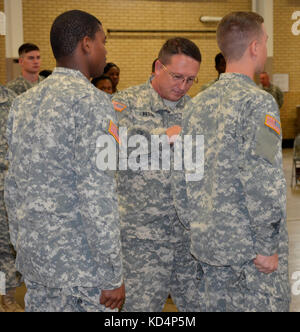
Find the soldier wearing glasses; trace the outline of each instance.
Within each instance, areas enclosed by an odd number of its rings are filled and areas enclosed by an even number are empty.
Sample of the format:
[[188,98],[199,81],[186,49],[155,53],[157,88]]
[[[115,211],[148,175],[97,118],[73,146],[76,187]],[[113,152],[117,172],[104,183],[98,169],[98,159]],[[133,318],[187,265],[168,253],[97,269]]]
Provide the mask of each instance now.
[[[122,311],[138,311],[153,312],[162,311],[168,295],[171,295],[179,311],[200,311],[200,298],[197,292],[198,274],[195,262],[189,251],[190,239],[188,216],[184,215],[186,211],[186,198],[184,181],[175,186],[175,179],[183,175],[179,172],[172,171],[172,166],[167,170],[150,170],[151,154],[145,149],[144,153],[149,160],[149,170],[119,170],[118,175],[118,186],[121,222],[124,264],[124,280],[126,284],[126,299]],[[197,46],[189,40],[184,38],[174,38],[169,40],[163,45],[155,65],[155,73],[147,83],[139,86],[132,87],[113,96],[113,102],[119,118],[119,127],[126,127],[128,139],[134,135],[142,135],[147,138],[150,147],[149,138],[153,135],[164,135],[171,136],[180,132],[182,123],[182,113],[185,105],[190,98],[186,94],[196,80],[200,66],[201,55]],[[125,162],[130,163],[130,156],[128,152]],[[139,155],[140,160],[145,156]],[[171,139],[168,144],[172,146]],[[124,165],[124,160],[120,162]]]

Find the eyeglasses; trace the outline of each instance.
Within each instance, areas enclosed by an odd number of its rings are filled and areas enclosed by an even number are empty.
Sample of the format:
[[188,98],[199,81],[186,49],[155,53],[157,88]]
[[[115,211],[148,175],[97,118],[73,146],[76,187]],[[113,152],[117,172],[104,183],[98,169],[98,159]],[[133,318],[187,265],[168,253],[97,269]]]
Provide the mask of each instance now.
[[159,61],[165,71],[172,77],[173,81],[179,83],[179,82],[184,83],[185,81],[187,85],[192,85],[194,83],[198,83],[198,77],[188,77],[186,78],[182,75],[171,72]]

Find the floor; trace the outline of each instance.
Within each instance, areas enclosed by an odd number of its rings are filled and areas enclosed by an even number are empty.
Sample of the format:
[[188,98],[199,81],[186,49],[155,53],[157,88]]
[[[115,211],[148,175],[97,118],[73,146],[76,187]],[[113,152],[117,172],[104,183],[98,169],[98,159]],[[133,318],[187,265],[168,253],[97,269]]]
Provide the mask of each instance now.
[[[290,277],[292,289],[292,295],[291,312],[300,312],[300,188],[291,188],[292,162],[293,151],[289,149],[285,149],[283,155],[284,155],[283,162],[284,170],[287,182],[287,220],[290,243],[290,256],[289,260],[290,266]],[[18,288],[16,298],[20,305],[24,307],[24,296],[26,289],[24,285],[22,287]],[[164,309],[164,312],[176,312],[177,310],[170,297],[166,302]]]

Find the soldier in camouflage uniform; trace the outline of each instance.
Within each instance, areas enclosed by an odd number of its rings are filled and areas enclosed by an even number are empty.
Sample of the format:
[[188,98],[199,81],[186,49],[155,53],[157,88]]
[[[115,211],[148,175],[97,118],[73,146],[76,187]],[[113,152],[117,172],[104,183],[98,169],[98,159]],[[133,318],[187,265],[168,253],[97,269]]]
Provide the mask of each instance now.
[[19,53],[19,63],[21,67],[21,75],[15,79],[7,83],[7,88],[13,91],[18,95],[20,95],[41,82],[44,78],[41,76],[39,76],[40,67],[41,65],[40,52],[39,47],[33,44],[28,43],[21,45],[18,51]]
[[116,116],[109,97],[91,84],[88,78],[101,75],[105,64],[105,35],[100,22],[94,17],[84,12],[75,10],[64,13],[54,21],[51,31],[51,43],[54,55],[57,60],[57,67],[50,77],[15,100],[9,117],[7,134],[8,138],[10,166],[5,184],[5,196],[10,224],[11,241],[17,252],[17,268],[23,274],[27,288],[27,293],[25,299],[26,311],[111,311],[121,307],[124,300],[119,219],[114,172],[100,170],[96,163],[99,150],[98,139],[104,135],[114,143]]
[[14,295],[16,287],[20,285],[19,277],[15,267],[15,254],[10,242],[8,220],[4,200],[4,175],[8,168],[8,164],[6,160],[7,144],[5,136],[6,126],[9,110],[13,101],[17,95],[13,92],[0,85],[0,163],[1,170],[0,177],[0,252],[0,272],[4,273],[5,277],[6,294],[0,294],[1,298],[0,303],[0,310],[7,311],[20,311],[21,308],[18,306],[15,300]]
[[199,181],[188,181],[187,190],[191,208],[191,216],[192,252],[203,269],[207,311],[289,311],[290,292],[288,274],[288,239],[286,221],[286,185],[282,168],[281,131],[278,107],[271,96],[257,87],[253,80],[255,74],[263,69],[267,54],[266,45],[267,38],[262,17],[254,13],[239,12],[226,15],[219,25],[217,34],[219,46],[226,59],[228,69],[213,86],[201,93],[188,106],[182,134],[204,135],[204,177]]
[[282,106],[284,101],[284,97],[283,93],[280,89],[280,88],[272,84],[271,84],[269,76],[267,72],[264,72],[260,74],[260,81],[262,89],[269,93],[273,96],[277,103],[279,110]]
[[[190,241],[189,223],[185,214],[187,198],[184,184],[175,187],[175,178],[180,175],[171,170],[152,170],[149,159],[155,157],[145,150],[138,158],[149,161],[149,170],[130,170],[131,152],[125,155],[125,165],[128,161],[128,170],[120,170],[117,181],[119,197],[124,267],[124,278],[126,286],[126,300],[122,311],[162,311],[169,292],[180,311],[200,311],[200,301],[197,291],[197,277],[196,262],[189,253]],[[182,38],[175,38],[166,42],[161,51],[155,65],[155,75],[145,84],[127,89],[113,96],[113,102],[119,118],[119,128],[126,128],[128,140],[135,135],[141,135],[147,138],[150,147],[150,136],[175,133],[178,128],[182,126],[182,114],[184,106],[190,98],[186,94],[196,78],[201,63],[201,55],[197,46],[189,40]],[[120,135],[121,147],[127,140]],[[121,156],[121,162],[124,167],[124,161]]]

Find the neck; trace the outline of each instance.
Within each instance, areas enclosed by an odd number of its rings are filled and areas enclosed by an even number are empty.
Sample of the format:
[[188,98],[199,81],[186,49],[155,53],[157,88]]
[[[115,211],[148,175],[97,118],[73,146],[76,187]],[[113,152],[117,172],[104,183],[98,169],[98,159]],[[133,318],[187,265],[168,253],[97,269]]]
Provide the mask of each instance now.
[[254,80],[255,72],[255,70],[253,66],[249,61],[242,60],[240,61],[232,62],[228,62],[226,65],[226,73],[238,73],[243,74]]
[[67,59],[61,58],[63,59],[57,60],[56,66],[75,70],[79,71],[88,79],[90,79],[91,76],[89,72],[85,66],[83,66],[83,62],[79,62],[75,59],[65,58]]
[[36,73],[30,73],[23,71],[22,72],[22,76],[28,81],[32,83],[36,83],[37,82],[39,78],[39,74],[38,72]]
[[168,100],[167,98],[164,98],[163,94],[160,90],[158,82],[156,77],[154,77],[151,82],[151,84],[153,88],[161,98]]

